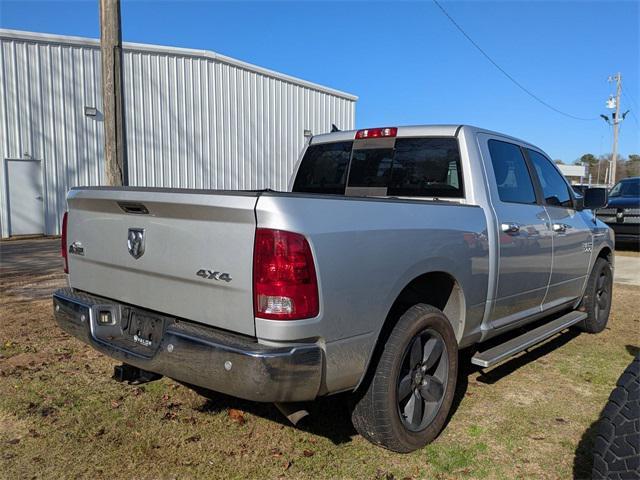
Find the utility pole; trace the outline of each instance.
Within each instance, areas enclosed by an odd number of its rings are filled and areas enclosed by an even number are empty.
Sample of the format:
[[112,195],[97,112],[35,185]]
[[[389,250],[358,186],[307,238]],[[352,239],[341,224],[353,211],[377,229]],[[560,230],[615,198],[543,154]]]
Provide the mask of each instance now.
[[618,72],[613,78],[609,78],[610,82],[614,80],[616,81],[616,90],[615,111],[613,119],[613,145],[612,152],[611,167],[609,170],[609,186],[613,186],[616,181],[617,153],[618,149],[618,139],[619,125],[622,120],[620,117],[620,102],[622,82],[620,73]]
[[103,97],[105,173],[107,184],[111,186],[128,185],[128,165],[126,155],[126,143],[124,123],[124,110],[122,64],[122,40],[121,27],[120,0],[99,0],[100,8],[101,51],[102,65],[102,89]]

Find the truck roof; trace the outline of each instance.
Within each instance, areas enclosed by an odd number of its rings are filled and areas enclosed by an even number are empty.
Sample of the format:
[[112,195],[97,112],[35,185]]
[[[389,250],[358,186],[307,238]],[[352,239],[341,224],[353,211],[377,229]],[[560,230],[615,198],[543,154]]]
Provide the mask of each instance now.
[[[434,136],[451,137],[455,137],[461,129],[468,130],[468,133],[485,133],[497,135],[537,148],[530,143],[521,139],[502,133],[470,125],[458,124],[433,124],[431,125],[410,125],[406,126],[384,125],[380,127],[393,127],[397,128],[397,132],[396,137]],[[321,134],[313,136],[310,143],[314,144],[352,140],[355,138],[356,132],[361,129],[355,129]]]

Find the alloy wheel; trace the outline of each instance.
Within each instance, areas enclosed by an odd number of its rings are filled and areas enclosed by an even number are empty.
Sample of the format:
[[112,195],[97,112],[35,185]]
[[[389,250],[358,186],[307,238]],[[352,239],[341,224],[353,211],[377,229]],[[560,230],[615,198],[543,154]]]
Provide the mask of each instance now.
[[442,405],[448,382],[449,366],[447,351],[445,343],[441,335],[433,329],[426,329],[414,337],[404,352],[396,390],[398,411],[405,427],[411,431],[420,431],[427,427],[433,420]]

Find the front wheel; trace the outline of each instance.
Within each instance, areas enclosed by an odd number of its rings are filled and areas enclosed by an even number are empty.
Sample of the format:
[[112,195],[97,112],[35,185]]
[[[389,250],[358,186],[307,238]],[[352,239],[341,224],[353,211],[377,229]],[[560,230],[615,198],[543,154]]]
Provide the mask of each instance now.
[[458,351],[456,338],[449,321],[441,311],[429,305],[419,304],[412,307],[401,316],[383,347],[372,377],[359,394],[352,413],[352,421],[357,431],[371,442],[397,452],[409,452],[422,447],[435,439],[444,426],[453,402],[458,371]]
[[583,331],[591,333],[598,333],[604,330],[607,324],[611,307],[613,286],[613,274],[611,266],[609,262],[603,258],[598,258],[595,263],[588,280],[581,306],[589,316],[579,325]]

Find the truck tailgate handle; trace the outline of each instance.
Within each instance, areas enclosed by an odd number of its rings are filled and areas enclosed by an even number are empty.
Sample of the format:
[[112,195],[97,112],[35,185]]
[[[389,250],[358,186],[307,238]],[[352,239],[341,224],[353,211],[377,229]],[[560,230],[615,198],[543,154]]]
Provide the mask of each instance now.
[[149,214],[148,209],[144,205],[140,203],[126,202],[118,202],[119,207],[126,213],[132,214],[143,215]]
[[502,232],[503,232],[510,235],[515,235],[519,233],[520,229],[520,225],[516,223],[510,222],[506,223],[501,223],[501,228]]

